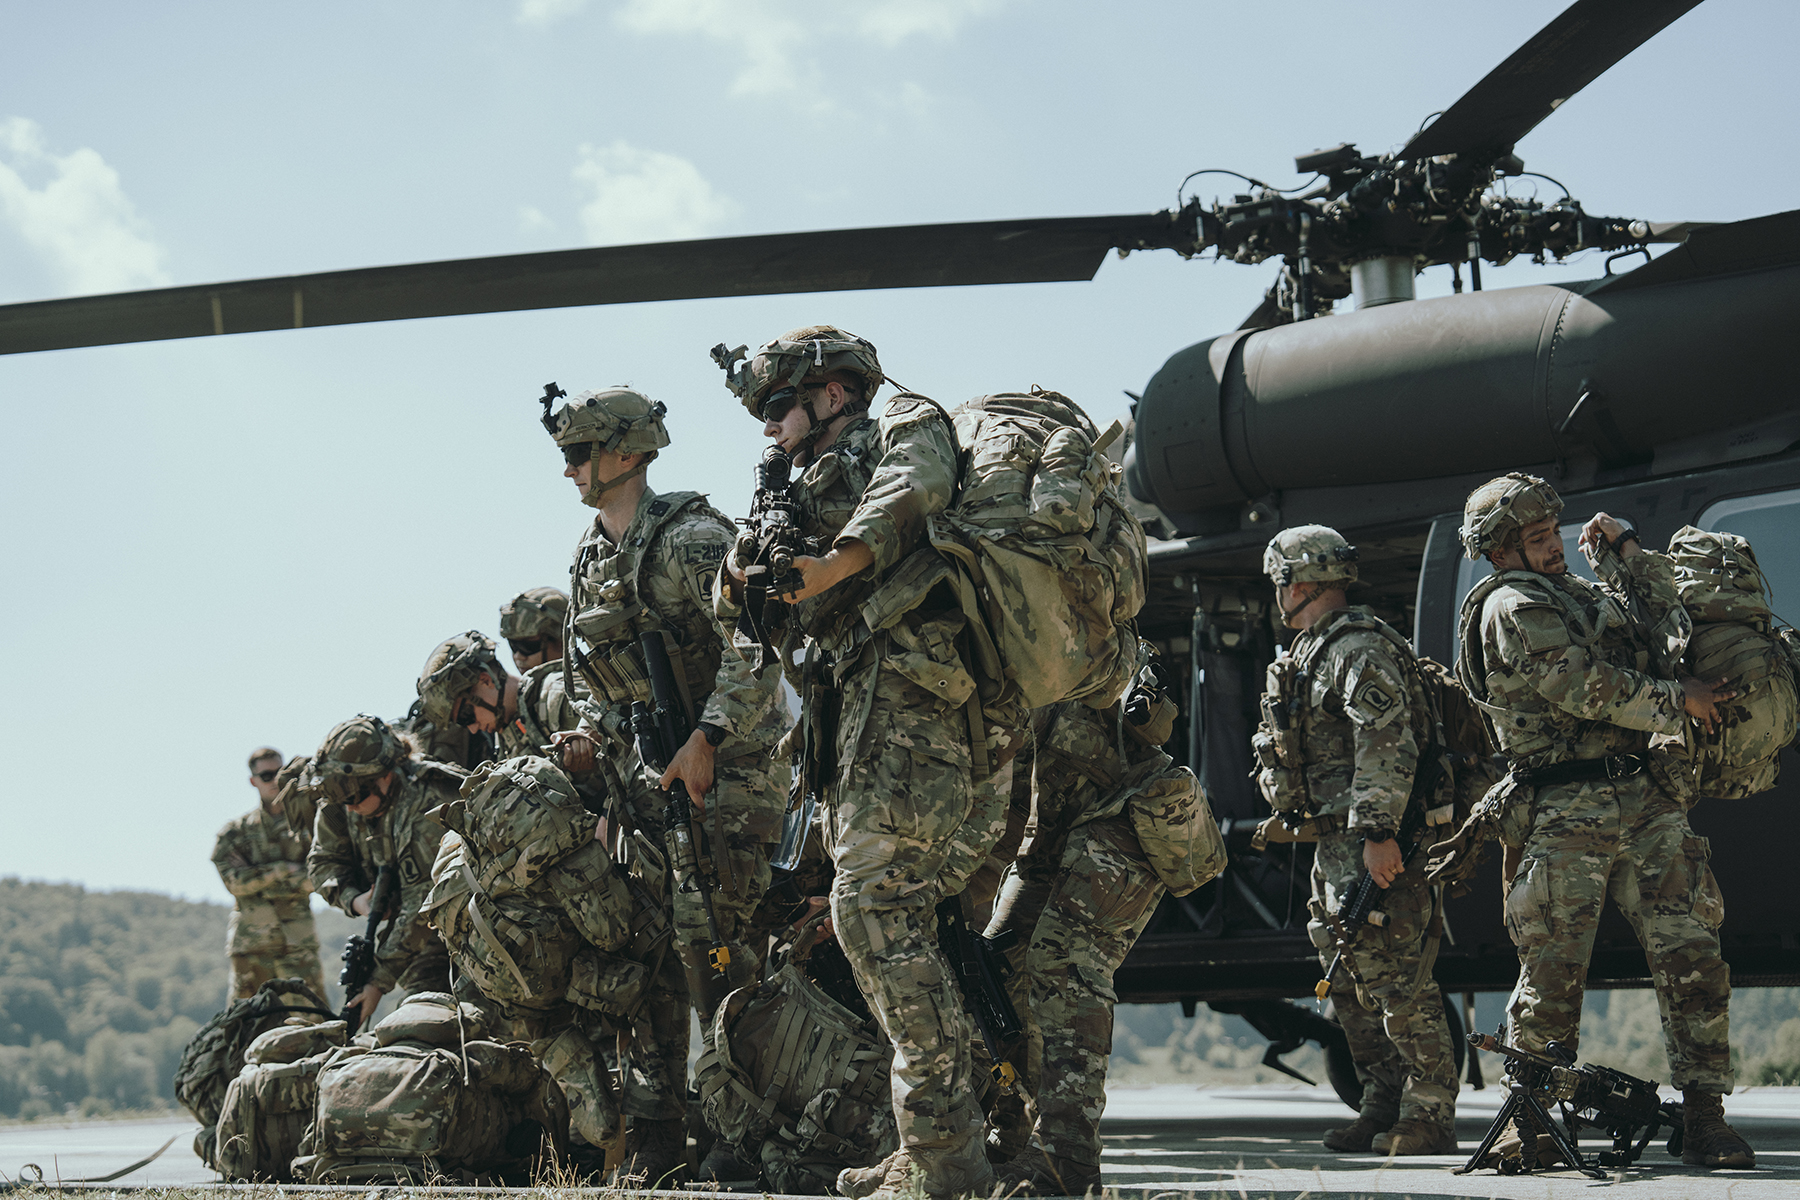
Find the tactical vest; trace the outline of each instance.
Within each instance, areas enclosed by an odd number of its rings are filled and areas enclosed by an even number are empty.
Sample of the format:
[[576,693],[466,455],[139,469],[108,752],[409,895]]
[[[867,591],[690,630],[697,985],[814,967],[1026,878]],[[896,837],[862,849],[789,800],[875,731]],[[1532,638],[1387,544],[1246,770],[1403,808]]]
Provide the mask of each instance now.
[[1514,587],[1528,598],[1525,607],[1554,608],[1564,621],[1571,643],[1617,667],[1646,673],[1652,657],[1623,606],[1610,594],[1573,576],[1547,576],[1524,570],[1496,571],[1476,584],[1462,604],[1459,619],[1460,654],[1456,665],[1458,680],[1487,717],[1499,749],[1516,763],[1534,766],[1640,750],[1647,744],[1648,734],[1579,717],[1557,707],[1527,688],[1505,705],[1492,702],[1484,644],[1485,602],[1504,585]]
[[648,674],[637,639],[648,633],[662,633],[692,720],[714,687],[725,649],[709,610],[692,614],[664,614],[653,608],[642,584],[642,570],[666,527],[682,514],[696,508],[716,516],[701,493],[676,492],[656,495],[613,547],[597,519],[578,545],[571,573],[571,599],[565,631],[564,683],[571,697],[579,694],[571,674],[579,670],[593,702],[615,721],[634,702],[651,703]]
[[[877,421],[865,415],[852,423],[797,476],[790,491],[797,507],[802,534],[829,548],[852,517],[869,485],[880,458]],[[800,602],[794,609],[796,629],[841,654],[864,630],[859,616],[863,604],[877,588],[872,572],[861,572],[819,595]],[[890,399],[890,405],[904,397]]]
[[[1295,822],[1320,812],[1307,777],[1307,766],[1333,761],[1353,761],[1352,723],[1347,716],[1336,722],[1342,729],[1321,729],[1320,717],[1311,701],[1314,667],[1328,646],[1343,634],[1357,630],[1376,633],[1394,647],[1406,680],[1408,710],[1421,758],[1433,747],[1441,749],[1443,740],[1437,704],[1419,668],[1411,644],[1384,622],[1359,608],[1346,608],[1326,618],[1324,628],[1314,631],[1299,651],[1277,659],[1268,666],[1261,703],[1262,718],[1251,745],[1259,764],[1257,784],[1274,811]],[[1426,801],[1430,810],[1448,799],[1435,794]]]

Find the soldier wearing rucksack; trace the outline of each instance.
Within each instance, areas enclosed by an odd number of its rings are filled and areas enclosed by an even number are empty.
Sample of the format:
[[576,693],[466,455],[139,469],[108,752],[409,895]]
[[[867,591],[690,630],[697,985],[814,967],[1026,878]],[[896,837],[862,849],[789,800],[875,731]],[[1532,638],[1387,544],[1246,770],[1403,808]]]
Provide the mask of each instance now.
[[[972,1027],[937,939],[936,903],[961,888],[1004,828],[975,815],[979,784],[1003,799],[1011,787],[989,780],[1023,740],[1023,708],[982,701],[964,635],[970,620],[948,583],[950,563],[927,546],[928,520],[949,508],[959,481],[959,451],[952,427],[936,404],[910,392],[873,404],[885,377],[872,344],[830,326],[812,326],[776,338],[733,371],[736,355],[716,354],[739,401],[792,459],[799,531],[820,549],[793,559],[802,580],[780,634],[783,665],[799,663],[805,784],[819,794],[824,841],[837,869],[831,895],[835,933],[895,1048],[893,1096],[902,1149],[870,1169],[840,1175],[839,1193],[891,1200],[916,1182],[931,1197],[989,1190],[995,1177],[983,1149],[984,1118],[973,1088]],[[721,573],[715,608],[728,629],[743,619],[747,564],[734,556]],[[1004,818],[1004,799],[991,815]]]
[[324,794],[306,867],[319,896],[353,918],[367,917],[379,869],[393,867],[400,886],[393,920],[385,926],[375,950],[376,974],[361,994],[344,1000],[361,1005],[363,1022],[368,1022],[386,991],[448,991],[447,953],[420,910],[444,828],[428,811],[455,798],[465,774],[457,768],[422,758],[381,719],[361,714],[334,727],[321,744],[311,763]]
[[1195,775],[1160,749],[1171,733],[1176,709],[1156,685],[1147,664],[1132,695],[1102,711],[1068,700],[1034,712],[1032,759],[1032,804],[1027,838],[1003,880],[985,936],[1002,944],[1018,940],[1009,957],[1018,967],[1010,990],[1027,1027],[1020,1082],[1034,1100],[1035,1124],[1008,1130],[996,1117],[995,1153],[1015,1152],[997,1173],[1000,1195],[1080,1195],[1101,1190],[1099,1121],[1105,1106],[1106,1068],[1113,1041],[1113,974],[1146,926],[1165,890],[1183,896],[1218,874],[1225,866],[1225,846]]
[[1523,851],[1506,896],[1506,923],[1522,964],[1509,1009],[1513,1044],[1541,1054],[1553,1040],[1576,1050],[1586,973],[1603,907],[1610,896],[1643,945],[1659,1001],[1673,1084],[1684,1092],[1684,1163],[1749,1167],[1755,1154],[1723,1118],[1722,1099],[1735,1082],[1728,1036],[1729,973],[1718,944],[1724,905],[1708,863],[1708,846],[1688,825],[1679,762],[1651,748],[1652,735],[1683,740],[1691,719],[1710,730],[1733,693],[1723,679],[1704,681],[1679,673],[1693,625],[1676,592],[1670,557],[1644,550],[1634,533],[1604,512],[1583,527],[1580,545],[1606,586],[1595,586],[1567,571],[1558,520],[1563,501],[1545,480],[1517,472],[1482,485],[1467,498],[1460,538],[1470,559],[1486,556],[1496,572],[1476,585],[1461,607],[1457,676],[1486,713],[1513,769],[1482,807],[1496,812],[1501,840]]
[[[1457,1072],[1438,987],[1432,974],[1442,930],[1442,894],[1424,879],[1425,853],[1408,860],[1398,834],[1434,808],[1446,824],[1452,817],[1448,778],[1441,773],[1440,722],[1424,676],[1408,643],[1367,608],[1349,605],[1346,588],[1357,580],[1356,551],[1336,530],[1314,525],[1285,530],[1270,541],[1263,557],[1285,626],[1298,632],[1284,655],[1270,665],[1262,702],[1263,720],[1252,742],[1259,761],[1258,786],[1269,805],[1290,825],[1317,836],[1309,926],[1364,1092],[1357,1120],[1325,1134],[1324,1144],[1335,1151],[1414,1155],[1454,1152]],[[1366,871],[1380,888],[1384,924],[1343,929],[1345,898]],[[1350,970],[1330,970],[1341,948]]]

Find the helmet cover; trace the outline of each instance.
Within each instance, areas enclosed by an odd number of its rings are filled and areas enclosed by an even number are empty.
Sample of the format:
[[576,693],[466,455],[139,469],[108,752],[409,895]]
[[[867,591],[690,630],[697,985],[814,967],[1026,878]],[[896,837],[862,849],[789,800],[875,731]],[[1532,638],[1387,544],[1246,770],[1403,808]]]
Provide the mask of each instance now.
[[726,371],[726,385],[751,415],[763,421],[763,406],[770,393],[780,388],[799,385],[807,376],[820,376],[835,370],[849,371],[862,379],[865,388],[861,398],[864,408],[885,379],[876,350],[871,342],[827,324],[797,328],[764,345],[734,372],[731,365],[746,351],[744,347],[728,352],[722,343],[711,352],[715,361]]
[[446,729],[455,725],[454,712],[458,702],[472,691],[482,674],[486,673],[498,688],[508,675],[498,661],[494,641],[478,631],[472,630],[441,642],[431,653],[416,683],[422,715],[436,727]]
[[1354,582],[1358,576],[1358,550],[1335,530],[1321,525],[1303,525],[1280,531],[1266,546],[1262,569],[1278,587],[1297,582]]
[[392,731],[379,717],[360,714],[332,728],[312,759],[312,767],[327,797],[335,803],[355,803],[361,793],[363,785],[391,771],[402,757],[402,746]]
[[521,593],[501,606],[499,632],[503,640],[539,637],[553,637],[559,639],[569,606],[569,596],[555,587],[537,587]]
[[1557,516],[1563,510],[1563,502],[1554,488],[1545,480],[1525,473],[1513,472],[1477,487],[1467,498],[1459,537],[1468,558],[1477,559],[1506,544],[1515,532],[1539,521]]

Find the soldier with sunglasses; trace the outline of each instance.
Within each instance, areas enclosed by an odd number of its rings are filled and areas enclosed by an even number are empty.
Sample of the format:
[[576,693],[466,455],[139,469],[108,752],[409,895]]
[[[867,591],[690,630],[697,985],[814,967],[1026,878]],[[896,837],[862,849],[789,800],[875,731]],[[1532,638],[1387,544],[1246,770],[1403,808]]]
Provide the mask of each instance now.
[[[597,515],[576,546],[563,671],[568,695],[582,718],[579,733],[558,735],[559,745],[584,737],[599,747],[601,775],[611,779],[605,821],[613,858],[667,886],[676,937],[673,971],[653,985],[650,1018],[655,1044],[634,1049],[625,1107],[633,1122],[628,1147],[634,1173],[659,1181],[684,1158],[689,1002],[700,1019],[708,1047],[697,1068],[703,1078],[713,1067],[711,1017],[728,992],[758,978],[763,940],[752,921],[771,879],[770,859],[789,791],[785,763],[775,765],[773,749],[790,722],[774,671],[759,678],[744,658],[732,652],[712,614],[713,579],[736,536],[735,526],[696,492],[656,493],[644,473],[669,441],[661,405],[626,387],[581,394],[556,409],[563,392],[546,388],[543,423],[563,453],[566,476]],[[660,776],[644,770],[632,742],[631,705],[651,702],[642,638],[661,636],[694,731]],[[694,802],[701,850],[716,867],[711,907],[731,960],[723,975],[707,961],[711,940],[699,882],[655,861],[665,851],[662,789],[680,779]],[[736,1178],[743,1165],[722,1160],[702,1164],[702,1176]]]
[[515,665],[522,674],[559,662],[563,655],[564,631],[569,603],[567,594],[553,587],[537,587],[521,593],[501,606],[499,636],[508,643]]
[[445,829],[428,811],[455,799],[467,773],[451,765],[423,758],[411,742],[377,717],[359,715],[334,727],[318,748],[312,765],[323,793],[306,866],[315,890],[330,904],[354,918],[367,917],[378,872],[384,865],[395,869],[400,890],[390,921],[380,929],[374,978],[356,998],[367,1026],[385,992],[449,991],[448,952],[419,909],[431,885],[431,870]]
[[310,909],[305,860],[309,843],[290,829],[279,804],[281,753],[269,746],[255,749],[249,758],[250,781],[261,799],[259,807],[227,824],[218,834],[211,859],[235,901],[226,936],[231,969],[230,999],[246,998],[269,979],[299,977],[324,996],[318,943]]

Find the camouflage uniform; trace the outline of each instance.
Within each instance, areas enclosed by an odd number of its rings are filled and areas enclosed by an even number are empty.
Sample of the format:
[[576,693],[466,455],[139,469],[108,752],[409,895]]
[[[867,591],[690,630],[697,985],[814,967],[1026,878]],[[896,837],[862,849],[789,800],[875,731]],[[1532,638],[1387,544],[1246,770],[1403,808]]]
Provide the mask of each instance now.
[[231,1000],[250,996],[265,980],[301,977],[321,996],[325,995],[317,938],[310,910],[306,866],[307,844],[290,830],[284,817],[261,806],[221,828],[211,858],[225,886],[236,898],[227,931],[227,950],[231,963]]
[[1709,844],[1693,834],[1672,777],[1653,764],[1624,778],[1572,781],[1532,787],[1520,780],[1521,770],[1646,753],[1652,734],[1683,735],[1686,726],[1681,685],[1669,678],[1682,650],[1684,621],[1667,556],[1646,552],[1602,565],[1641,602],[1634,606],[1576,576],[1502,570],[1479,586],[1463,609],[1463,650],[1457,669],[1473,696],[1488,703],[1498,741],[1515,765],[1504,800],[1501,836],[1524,852],[1506,897],[1506,922],[1521,957],[1521,972],[1509,1009],[1515,1042],[1540,1053],[1552,1039],[1576,1047],[1586,972],[1604,902],[1610,896],[1644,946],[1657,992],[1674,1086],[1728,1094],[1734,1083],[1728,1041],[1729,974],[1717,940],[1724,904],[1708,863]]
[[[864,607],[879,591],[891,601],[935,552],[924,547],[927,519],[950,504],[958,476],[958,449],[939,407],[922,397],[903,395],[889,401],[879,418],[854,417],[792,483],[803,534],[828,547],[859,540],[874,554],[870,568],[793,607],[787,622],[784,664],[804,645],[806,659],[798,680],[812,752],[807,770],[820,769],[823,834],[836,869],[831,898],[835,932],[894,1051],[893,1096],[903,1154],[925,1173],[925,1188],[933,1194],[992,1176],[980,1149],[983,1114],[974,1097],[971,1045],[974,1032],[953,974],[938,950],[936,904],[961,889],[1002,833],[1011,786],[1010,762],[990,780],[975,780],[970,707],[946,700],[948,681],[973,691],[957,645],[964,614],[927,583],[916,607],[872,634]],[[1009,758],[1022,736],[1023,713],[990,711],[979,717],[989,764]],[[742,611],[721,588],[716,606],[722,623],[735,627]],[[815,332],[848,344],[836,330],[797,330],[784,343],[807,344]],[[756,412],[761,395],[753,388],[738,395]],[[871,394],[882,378],[877,366],[867,377]]]
[[988,937],[1019,931],[1025,943],[1008,957],[1023,963],[1010,986],[1029,1038],[1020,1080],[1035,1099],[1037,1141],[1061,1192],[1077,1195],[1100,1184],[1098,1124],[1105,1107],[1105,1082],[1113,1035],[1114,973],[1149,921],[1165,888],[1145,856],[1120,789],[1129,769],[1152,760],[1165,767],[1172,762],[1164,752],[1124,738],[1118,704],[1098,711],[1078,701],[1066,701],[1035,712],[1031,820],[1025,841],[1004,879]]
[[355,897],[373,886],[380,865],[396,866],[400,885],[398,918],[384,932],[376,949],[377,968],[371,983],[383,991],[449,991],[448,958],[442,943],[419,910],[431,883],[431,869],[445,829],[427,810],[454,799],[464,775],[456,768],[430,761],[403,759],[395,765],[393,789],[384,807],[370,818],[350,812],[344,804],[327,801],[319,809],[307,868],[315,889],[329,903],[360,921],[352,906]]

